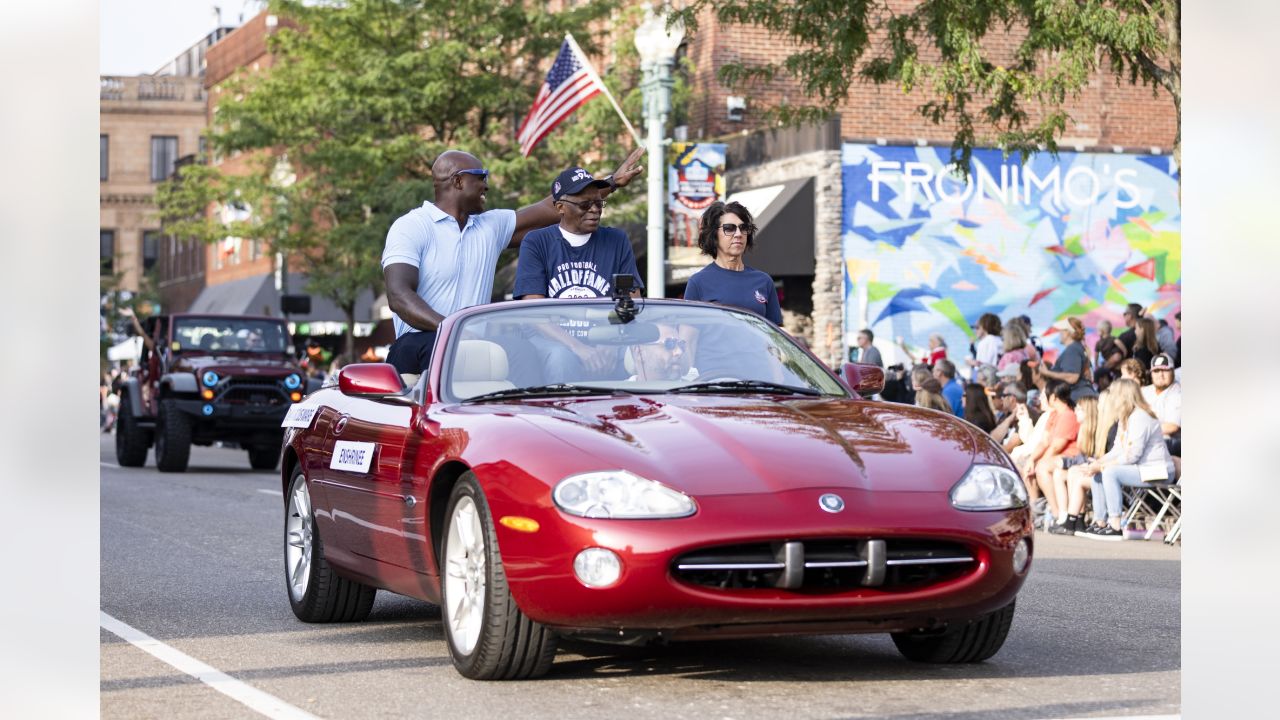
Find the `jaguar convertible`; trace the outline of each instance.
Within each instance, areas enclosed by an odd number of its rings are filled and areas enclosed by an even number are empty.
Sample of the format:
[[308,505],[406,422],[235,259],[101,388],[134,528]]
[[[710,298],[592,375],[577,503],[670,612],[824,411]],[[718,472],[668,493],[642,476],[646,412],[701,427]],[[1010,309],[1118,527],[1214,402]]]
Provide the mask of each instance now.
[[306,622],[358,621],[368,617],[378,588],[439,604],[451,659],[462,676],[478,679],[528,679],[550,671],[559,636],[632,644],[796,634],[887,633],[910,660],[939,663],[981,662],[998,652],[1010,630],[1018,592],[1031,566],[1033,535],[1025,488],[1007,455],[984,432],[949,414],[872,399],[885,384],[879,367],[847,364],[834,373],[787,334],[752,312],[688,301],[560,300],[514,301],[471,308],[449,316],[439,328],[429,373],[403,377],[388,363],[353,364],[288,411],[282,461],[285,575],[289,601],[297,617]]

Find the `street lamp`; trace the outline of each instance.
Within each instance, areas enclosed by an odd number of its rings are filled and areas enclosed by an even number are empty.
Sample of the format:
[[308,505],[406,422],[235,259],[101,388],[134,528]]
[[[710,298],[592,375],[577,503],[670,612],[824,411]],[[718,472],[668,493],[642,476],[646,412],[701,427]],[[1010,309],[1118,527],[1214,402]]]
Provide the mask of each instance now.
[[646,6],[644,19],[635,32],[635,44],[639,53],[644,74],[643,91],[647,132],[648,176],[647,268],[649,297],[665,297],[665,241],[664,224],[666,212],[663,189],[666,172],[664,145],[665,127],[671,104],[671,70],[676,52],[684,37],[684,23],[677,22],[669,30],[666,26],[666,13],[658,15],[651,4]]

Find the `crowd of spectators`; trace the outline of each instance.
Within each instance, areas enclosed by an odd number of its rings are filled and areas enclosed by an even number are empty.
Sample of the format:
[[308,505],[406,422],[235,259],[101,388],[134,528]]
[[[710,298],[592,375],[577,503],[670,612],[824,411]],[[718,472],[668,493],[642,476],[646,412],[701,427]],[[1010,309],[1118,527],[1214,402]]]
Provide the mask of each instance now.
[[[1178,333],[1165,320],[1148,315],[1140,305],[1130,304],[1123,310],[1124,328],[1118,335],[1108,320],[1098,321],[1091,336],[1080,318],[1070,317],[1055,323],[1047,332],[1060,334],[1062,348],[1047,356],[1026,315],[1002,321],[993,314],[982,314],[974,328],[974,341],[965,356],[952,358],[941,336],[930,336],[927,350],[918,358],[899,337],[897,344],[913,365],[889,367],[883,399],[928,407],[964,418],[1001,444],[1017,466],[1033,503],[1036,526],[1052,533],[1115,541],[1124,538],[1125,488],[1178,481],[1181,467],[1180,311],[1171,316]],[[874,336],[864,330],[859,344],[869,346]],[[957,364],[967,368],[967,380],[957,372]],[[864,349],[861,358],[872,359]]]

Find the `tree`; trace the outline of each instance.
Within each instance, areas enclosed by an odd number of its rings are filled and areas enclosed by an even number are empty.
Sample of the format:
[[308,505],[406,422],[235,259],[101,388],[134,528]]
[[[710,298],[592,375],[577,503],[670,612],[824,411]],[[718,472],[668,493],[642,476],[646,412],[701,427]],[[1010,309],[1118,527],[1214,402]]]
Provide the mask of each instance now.
[[[915,3],[862,0],[797,0],[783,4],[770,0],[693,0],[678,15],[693,28],[701,11],[710,8],[721,23],[758,25],[797,45],[781,63],[729,63],[718,68],[718,78],[733,88],[771,80],[784,72],[800,82],[809,103],[773,107],[773,116],[786,123],[811,122],[832,113],[848,96],[850,87],[859,80],[899,85],[903,91],[924,90],[919,112],[936,124],[951,123],[955,129],[951,158],[961,172],[967,171],[973,147],[985,141],[979,130],[994,131],[993,144],[1024,159],[1042,146],[1053,152],[1069,117],[1063,107],[1104,66],[1120,81],[1164,89],[1172,99],[1179,120],[1173,155],[1180,162],[1180,0],[921,0]],[[1015,38],[1017,47],[1002,49],[996,39]]]
[[[477,155],[491,172],[489,206],[514,208],[546,196],[554,173],[573,163],[622,157],[623,125],[615,115],[592,107],[607,101],[596,99],[542,143],[528,159],[518,155],[514,129],[528,109],[566,32],[572,32],[589,54],[594,48],[592,28],[604,24],[621,3],[614,0],[591,0],[552,14],[540,3],[475,0],[465,5],[445,0],[353,0],[325,3],[275,0],[269,10],[285,20],[268,42],[275,62],[266,71],[241,73],[222,86],[209,145],[217,154],[248,153],[256,159],[247,175],[231,176],[209,166],[188,166],[161,196],[162,211],[176,233],[212,241],[227,234],[263,240],[274,251],[295,252],[310,273],[309,289],[334,301],[347,315],[349,353],[355,298],[366,287],[381,292],[380,257],[388,227],[399,216],[432,197],[430,164],[440,152],[456,146]],[[253,208],[253,219],[224,228],[214,216],[190,217],[199,206],[240,201]],[[298,179],[282,184],[276,172],[279,157],[286,156]],[[606,81],[633,88],[637,80],[606,72]]]

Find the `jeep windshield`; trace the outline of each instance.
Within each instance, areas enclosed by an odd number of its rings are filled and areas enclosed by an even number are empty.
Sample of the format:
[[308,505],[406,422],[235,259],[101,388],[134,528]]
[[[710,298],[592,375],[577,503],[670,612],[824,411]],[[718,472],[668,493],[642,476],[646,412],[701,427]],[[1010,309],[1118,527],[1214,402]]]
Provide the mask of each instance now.
[[223,317],[188,317],[174,318],[172,347],[173,351],[202,352],[229,352],[282,354],[288,352],[289,337],[285,323],[266,319]]

